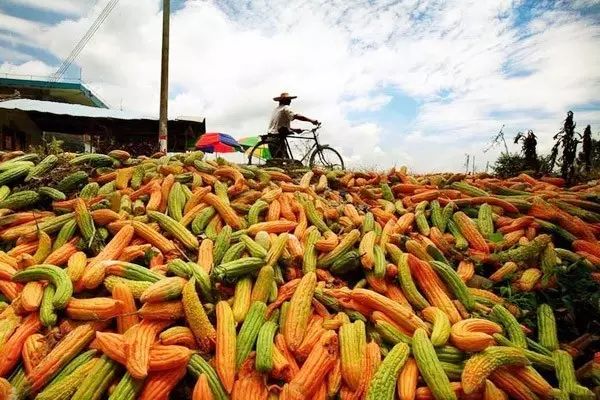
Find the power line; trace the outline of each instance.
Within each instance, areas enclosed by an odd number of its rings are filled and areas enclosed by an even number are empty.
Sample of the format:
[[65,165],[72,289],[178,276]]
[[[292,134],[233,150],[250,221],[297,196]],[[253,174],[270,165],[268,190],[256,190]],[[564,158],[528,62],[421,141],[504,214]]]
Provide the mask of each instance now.
[[55,73],[51,76],[50,81],[55,82],[61,78],[90,40],[115,7],[119,0],[110,0],[109,2],[98,16],[85,34],[76,45],[68,56],[63,62]]
[[509,153],[508,149],[504,135],[503,128],[504,130],[505,125],[503,125],[498,133],[492,140],[488,147],[482,151],[485,153],[497,145],[498,145],[502,142],[504,145],[505,151],[507,155]]

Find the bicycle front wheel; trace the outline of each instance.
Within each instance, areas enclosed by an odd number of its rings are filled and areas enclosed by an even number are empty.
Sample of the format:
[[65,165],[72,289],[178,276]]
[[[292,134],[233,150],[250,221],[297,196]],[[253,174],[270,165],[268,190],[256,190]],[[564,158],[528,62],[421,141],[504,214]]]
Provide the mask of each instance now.
[[344,170],[344,163],[342,158],[340,154],[334,149],[328,146],[320,146],[312,153],[309,162],[310,168],[317,166],[323,167],[327,169],[338,170]]

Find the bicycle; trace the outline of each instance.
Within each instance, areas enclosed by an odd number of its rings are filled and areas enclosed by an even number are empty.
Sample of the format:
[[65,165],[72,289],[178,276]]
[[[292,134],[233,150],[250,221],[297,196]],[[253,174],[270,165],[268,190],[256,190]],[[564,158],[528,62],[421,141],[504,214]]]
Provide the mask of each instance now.
[[[308,159],[308,167],[320,166],[329,169],[344,169],[344,163],[341,154],[327,144],[320,145],[317,132],[321,125],[321,123],[312,129],[302,131],[297,135],[287,135],[282,138],[276,135],[261,135],[261,140],[255,145],[251,149],[248,155],[248,165],[269,166],[286,167],[284,166],[303,167]],[[287,138],[315,141],[300,160],[293,159],[292,152]],[[271,158],[264,156],[269,144],[277,140],[283,140],[290,158]],[[300,136],[307,133],[312,136]]]

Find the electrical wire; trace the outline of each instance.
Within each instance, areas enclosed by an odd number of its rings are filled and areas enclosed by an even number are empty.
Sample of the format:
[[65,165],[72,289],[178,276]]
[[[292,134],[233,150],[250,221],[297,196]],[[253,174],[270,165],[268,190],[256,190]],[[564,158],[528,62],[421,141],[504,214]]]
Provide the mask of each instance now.
[[51,76],[50,81],[55,82],[61,79],[62,77],[90,40],[115,7],[119,0],[110,0],[108,3],[84,35],[79,41],[68,56],[63,62],[55,73]]

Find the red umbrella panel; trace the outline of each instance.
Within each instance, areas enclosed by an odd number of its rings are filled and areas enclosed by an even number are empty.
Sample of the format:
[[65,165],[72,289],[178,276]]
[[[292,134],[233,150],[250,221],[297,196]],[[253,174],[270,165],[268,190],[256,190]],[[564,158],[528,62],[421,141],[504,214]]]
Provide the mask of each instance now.
[[199,139],[196,143],[196,148],[205,152],[210,153],[227,153],[241,151],[241,146],[234,138],[229,135],[222,133],[204,133]]

